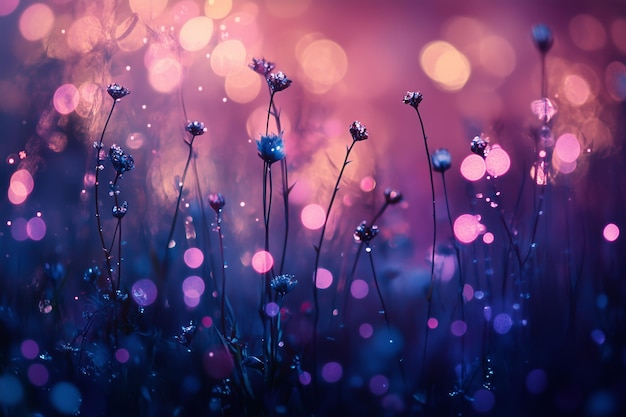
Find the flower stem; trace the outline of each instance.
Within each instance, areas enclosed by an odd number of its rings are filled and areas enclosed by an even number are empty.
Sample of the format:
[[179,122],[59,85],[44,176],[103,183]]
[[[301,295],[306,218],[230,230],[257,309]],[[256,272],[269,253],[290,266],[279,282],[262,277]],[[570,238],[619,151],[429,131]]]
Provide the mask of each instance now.
[[217,210],[216,219],[216,229],[218,234],[220,251],[221,263],[222,286],[221,291],[221,301],[220,305],[221,319],[221,326],[222,334],[226,335],[225,303],[226,297],[226,279],[225,262],[223,241],[223,237],[221,229],[221,209]]

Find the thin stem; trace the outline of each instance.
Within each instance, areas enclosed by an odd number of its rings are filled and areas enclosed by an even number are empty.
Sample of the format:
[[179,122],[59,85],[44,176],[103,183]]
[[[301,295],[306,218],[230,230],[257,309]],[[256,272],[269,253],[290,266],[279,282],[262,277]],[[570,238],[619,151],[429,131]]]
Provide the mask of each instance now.
[[381,305],[382,311],[387,329],[390,330],[390,324],[383,296],[380,287],[376,272],[373,258],[372,249],[369,243],[366,243],[366,248],[365,250],[368,254],[374,282],[375,286]]
[[[270,96],[270,100],[268,108],[266,123],[265,135],[268,135],[269,131],[269,124],[271,113],[272,115],[273,100],[275,92],[273,91],[271,91]],[[278,132],[280,135],[280,130]]]
[[108,279],[110,284],[113,284],[112,272],[110,254],[105,243],[101,219],[99,204],[99,175],[102,165],[103,160],[100,157],[103,145],[103,139],[117,101],[118,100],[114,100],[102,131],[99,141],[96,146],[96,161],[94,185],[95,207],[95,215],[97,222],[97,227],[102,249],[104,254]]
[[[281,260],[280,265],[279,274],[283,273],[286,256],[288,240],[289,230],[289,197],[290,189],[289,191],[288,173],[286,157],[283,157],[280,162],[281,169],[282,189],[284,208],[284,236],[283,243]],[[279,124],[278,120],[276,124]]]
[[224,249],[223,241],[223,237],[221,229],[221,209],[218,209],[216,215],[216,223],[217,225],[216,229],[218,234],[220,251],[221,263],[222,286],[221,291],[221,303],[220,307],[221,315],[221,322],[222,334],[226,335],[225,303],[226,295],[226,277]]

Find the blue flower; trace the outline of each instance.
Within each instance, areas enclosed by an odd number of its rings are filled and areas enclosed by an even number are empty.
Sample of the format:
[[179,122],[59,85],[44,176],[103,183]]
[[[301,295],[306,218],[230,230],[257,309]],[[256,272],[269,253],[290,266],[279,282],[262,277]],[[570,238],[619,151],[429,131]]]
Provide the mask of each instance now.
[[357,226],[353,235],[355,242],[361,242],[368,243],[377,235],[379,231],[378,226],[374,225],[370,226],[365,222],[367,221],[362,221],[359,226]]
[[265,162],[271,165],[273,163],[282,160],[285,156],[285,152],[283,140],[281,135],[273,134],[267,135],[262,135],[260,140],[255,141],[257,144],[258,154]]
[[548,52],[551,48],[553,44],[554,40],[553,34],[551,29],[547,25],[543,24],[537,24],[532,29],[532,37],[535,45],[540,52],[544,54]]
[[283,296],[292,290],[297,285],[298,281],[294,279],[294,275],[290,274],[283,274],[275,277],[271,280],[270,284],[271,288],[275,291],[280,295]]
[[196,136],[203,135],[206,131],[206,129],[204,123],[197,121],[193,121],[188,123],[186,127],[186,131],[190,133],[191,135]]
[[419,92],[414,92],[409,91],[405,95],[403,99],[403,103],[408,104],[416,109],[417,109],[419,105],[422,101],[423,99],[423,95]]
[[130,91],[126,88],[116,83],[112,83],[114,84],[109,84],[107,88],[107,92],[114,100],[118,100],[124,97],[129,94],[130,94]]
[[451,167],[451,155],[447,148],[441,148],[436,150],[435,150],[431,156],[432,165],[434,171],[443,173]]
[[281,70],[276,73],[272,73],[267,76],[267,82],[272,92],[276,92],[284,90],[289,87],[292,82],[292,80],[288,78]]
[[115,144],[111,146],[109,153],[109,158],[116,172],[121,175],[123,173],[134,169],[134,160],[132,156],[124,152],[122,148]]

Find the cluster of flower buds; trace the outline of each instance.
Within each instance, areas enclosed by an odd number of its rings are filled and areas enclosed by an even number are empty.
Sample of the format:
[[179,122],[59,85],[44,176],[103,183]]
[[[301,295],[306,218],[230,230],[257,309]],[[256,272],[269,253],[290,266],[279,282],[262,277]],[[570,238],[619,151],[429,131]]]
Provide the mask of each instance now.
[[282,71],[274,72],[275,64],[262,58],[261,59],[253,58],[252,63],[248,65],[251,69],[259,74],[264,76],[272,93],[283,91],[291,85],[292,81]]

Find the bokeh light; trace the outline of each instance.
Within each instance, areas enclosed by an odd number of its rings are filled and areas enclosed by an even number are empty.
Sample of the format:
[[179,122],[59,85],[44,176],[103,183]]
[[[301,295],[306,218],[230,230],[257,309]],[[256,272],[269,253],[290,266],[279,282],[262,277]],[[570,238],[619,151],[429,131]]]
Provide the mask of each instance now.
[[542,369],[533,369],[527,374],[526,381],[526,388],[529,393],[537,395],[542,393],[546,391],[547,385],[547,376],[546,372]]
[[212,19],[221,19],[227,16],[231,11],[233,5],[231,0],[205,0],[204,5],[204,14]]
[[187,298],[194,299],[199,299],[203,294],[205,290],[205,285],[204,281],[201,277],[197,276],[189,276],[183,281],[182,286],[182,290],[184,294]]
[[301,221],[304,227],[310,230],[316,230],[322,227],[324,223],[326,218],[324,209],[320,205],[316,204],[309,204],[304,207],[301,212]]
[[316,287],[319,289],[326,289],[330,287],[332,285],[333,281],[333,277],[332,273],[328,269],[322,268],[318,268],[317,273]]
[[179,42],[182,48],[192,52],[201,50],[207,46],[213,34],[213,21],[211,18],[204,16],[198,16],[188,20],[182,27],[179,33]]
[[32,385],[39,387],[45,386],[48,382],[49,378],[49,372],[46,366],[40,363],[34,363],[29,366],[27,372],[28,378]]
[[387,377],[383,375],[376,375],[371,377],[369,381],[369,388],[372,393],[379,396],[384,395],[389,389],[389,381]]
[[432,330],[437,328],[439,324],[438,319],[434,317],[430,317],[427,321],[427,324],[428,328]]
[[19,20],[19,28],[22,35],[26,40],[33,41],[41,40],[43,38],[49,33],[53,26],[55,17],[54,13],[50,7],[42,3],[34,3],[25,9],[22,13]]
[[27,198],[34,188],[34,179],[28,170],[24,169],[20,169],[13,173],[10,179],[10,185],[8,191],[8,197],[12,204],[17,205],[22,204]]
[[616,48],[620,50],[622,53],[626,53],[626,18],[617,17],[619,18],[615,18],[611,24],[610,29],[611,38]]
[[337,362],[329,362],[324,364],[321,371],[322,377],[325,381],[329,383],[333,383],[338,382],[341,378],[343,374],[343,369],[341,364]]
[[80,410],[80,406],[82,402],[82,397],[78,388],[70,382],[63,381],[55,384],[50,391],[50,400],[52,405],[57,412],[67,415],[76,415]]
[[490,232],[486,232],[483,236],[483,242],[486,244],[490,244],[494,242],[495,238],[495,236]]
[[476,412],[481,413],[487,413],[492,410],[495,405],[495,396],[493,392],[489,390],[485,389],[478,389],[474,394],[473,398],[472,407]]
[[459,337],[464,336],[467,330],[467,325],[465,321],[461,320],[456,320],[451,323],[450,330],[453,335]]
[[313,0],[264,0],[264,5],[271,14],[277,17],[282,18],[292,18],[301,15],[306,11]]
[[483,227],[480,223],[479,219],[476,215],[468,214],[462,214],[454,221],[453,228],[455,237],[462,243],[468,244],[473,242],[478,236],[483,229]]
[[145,307],[150,305],[156,301],[157,295],[157,289],[156,285],[152,280],[148,279],[140,279],[135,282],[132,287],[131,291],[131,295],[134,301],[141,307]]
[[183,257],[185,264],[190,268],[194,269],[200,267],[204,261],[204,254],[199,248],[193,247],[185,250]]
[[22,342],[21,347],[21,351],[24,358],[32,360],[32,359],[36,358],[39,353],[39,346],[35,340],[27,339]]
[[215,74],[225,77],[231,73],[239,71],[246,67],[246,57],[247,53],[244,45],[240,40],[234,39],[230,39],[220,43],[214,48],[210,58],[210,65]]
[[260,76],[246,67],[239,69],[241,70],[230,72],[226,77],[224,84],[224,89],[229,99],[237,103],[247,103],[252,101],[258,97],[264,82]]
[[138,15],[140,20],[146,22],[150,22],[157,18],[165,9],[169,0],[129,0],[129,5],[132,11]]
[[493,327],[496,332],[500,334],[507,334],[511,329],[513,325],[513,321],[510,315],[506,313],[501,313],[496,315],[493,321]]
[[595,329],[593,330],[592,330],[590,335],[592,340],[597,344],[600,345],[604,344],[606,340],[606,336],[604,332],[600,329]]
[[591,90],[587,81],[581,76],[574,74],[570,74],[564,78],[563,85],[563,90],[565,98],[572,104],[575,106],[580,106],[586,103],[591,94]]
[[40,217],[34,217],[29,219],[26,225],[26,231],[29,238],[34,241],[40,241],[45,237],[47,228],[44,220]]
[[255,271],[261,274],[268,272],[273,266],[274,260],[272,256],[269,252],[262,250],[255,252],[252,258],[251,263],[252,266]]
[[480,156],[476,154],[471,154],[466,157],[462,160],[460,167],[460,172],[464,178],[470,181],[477,181],[481,179],[484,175],[486,171],[486,167],[485,160]]
[[486,72],[499,77],[507,77],[512,73],[516,65],[516,56],[515,51],[511,44],[503,37],[493,35],[483,38],[480,42],[479,51],[480,57],[480,61]]
[[587,51],[591,51],[598,50],[604,47],[607,39],[607,35],[603,24],[596,18],[587,14],[580,14],[571,19],[569,26],[570,37],[573,43],[581,49]]
[[19,0],[4,0],[0,2],[0,16],[6,16],[12,13],[17,8],[19,4]]
[[603,232],[603,238],[609,242],[614,242],[619,237],[620,231],[619,227],[615,224],[613,223],[609,223],[604,227]]
[[626,100],[626,64],[618,61],[613,61],[607,65],[604,76],[607,91],[612,99],[616,101],[622,101]]
[[424,46],[420,53],[420,63],[422,68],[428,77],[435,81],[438,86],[444,90],[451,91],[457,91],[464,87],[470,76],[471,68],[469,61],[460,51],[451,44],[441,40],[431,42]]
[[118,362],[123,364],[128,362],[130,358],[130,354],[128,350],[124,348],[118,348],[115,352],[115,357]]
[[67,32],[66,40],[69,47],[72,50],[79,53],[86,53],[92,50],[97,44],[103,40],[104,35],[102,26],[99,19],[97,17],[88,15],[75,20]]
[[350,287],[350,291],[352,296],[356,299],[360,299],[364,298],[368,295],[369,291],[369,285],[363,280],[357,279],[352,282]]
[[373,326],[368,323],[364,323],[359,326],[359,334],[362,338],[366,339],[370,338],[373,334]]
[[80,99],[80,95],[77,88],[72,84],[65,84],[56,89],[54,94],[53,101],[55,109],[61,114],[65,115],[70,113],[74,111],[77,107]]
[[146,25],[140,23],[137,15],[133,14],[120,23],[115,30],[115,39],[119,48],[124,51],[129,52],[137,51],[145,45],[144,41],[147,32]]
[[360,189],[364,192],[370,192],[374,190],[376,186],[376,181],[373,177],[369,176],[365,176],[360,182]]
[[11,235],[15,241],[23,241],[28,239],[27,224],[26,219],[20,217],[13,220],[11,224]]
[[326,93],[335,84],[342,80],[347,71],[348,65],[348,61],[346,53],[340,45],[333,41],[328,39],[320,39],[312,42],[302,50],[298,57],[299,63],[309,81],[303,85],[313,93],[318,94]]
[[280,307],[277,303],[273,302],[269,302],[265,307],[265,312],[268,317],[276,317],[280,311]]
[[18,378],[10,374],[0,374],[0,404],[7,406],[12,406],[20,402],[23,398],[24,390]]
[[303,372],[299,374],[298,378],[300,383],[303,385],[308,385],[311,383],[312,379],[311,373],[304,371]]
[[508,172],[511,165],[511,161],[509,156],[507,152],[498,145],[491,146],[491,149],[485,159],[485,164],[487,172],[491,175],[495,177],[501,176]]
[[220,344],[210,348],[203,354],[203,363],[205,372],[211,377],[217,380],[220,380],[229,376],[233,370],[234,364],[232,356],[225,345]]
[[558,138],[554,148],[554,152],[562,162],[571,163],[575,162],[580,155],[581,151],[581,146],[579,141],[576,136],[570,133],[565,133]]

